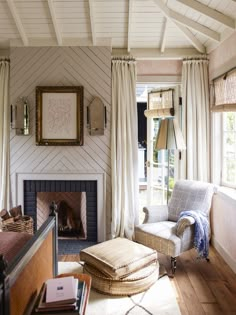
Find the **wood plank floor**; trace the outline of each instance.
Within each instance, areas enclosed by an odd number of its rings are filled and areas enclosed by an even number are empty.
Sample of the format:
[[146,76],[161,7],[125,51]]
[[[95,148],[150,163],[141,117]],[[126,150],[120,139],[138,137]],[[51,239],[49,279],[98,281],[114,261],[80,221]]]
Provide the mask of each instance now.
[[[194,249],[183,254],[177,259],[177,268],[175,277],[170,279],[172,285],[176,295],[182,315],[206,315],[236,315],[236,275],[212,246],[210,249],[210,261],[209,263],[204,260],[196,260],[196,253]],[[167,271],[171,274],[170,267],[170,260],[168,257],[159,254],[159,262],[165,265]],[[66,255],[64,256],[59,256],[59,261],[79,261],[79,255]]]

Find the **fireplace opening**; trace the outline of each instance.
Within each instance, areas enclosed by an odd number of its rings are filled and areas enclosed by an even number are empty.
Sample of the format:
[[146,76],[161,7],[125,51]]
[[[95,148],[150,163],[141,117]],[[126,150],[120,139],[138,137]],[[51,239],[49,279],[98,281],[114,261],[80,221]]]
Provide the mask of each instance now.
[[87,240],[87,221],[86,196],[86,192],[37,192],[37,228],[39,228],[48,216],[49,214],[50,205],[53,201],[56,205],[56,211],[58,215],[58,237],[62,239],[67,238],[71,238]]
[[[24,179],[23,184],[23,190],[24,192],[22,204],[24,205],[24,214],[32,217],[34,221],[34,231],[37,231],[42,224],[46,221],[50,212],[50,204],[54,201],[58,203],[64,199],[74,211],[77,209],[76,214],[78,216],[80,228],[79,237],[73,235],[71,236],[61,236],[59,238],[71,240],[98,242],[98,235],[102,234],[103,226],[98,225],[98,215],[101,219],[101,207],[98,208],[98,190],[100,190],[97,184],[97,180],[58,180],[54,179],[50,180],[38,179],[39,180]],[[71,199],[75,199],[75,204],[71,206]],[[82,209],[87,209],[84,211],[80,210]],[[102,236],[100,240],[104,239]],[[39,209],[45,209],[42,211]]]

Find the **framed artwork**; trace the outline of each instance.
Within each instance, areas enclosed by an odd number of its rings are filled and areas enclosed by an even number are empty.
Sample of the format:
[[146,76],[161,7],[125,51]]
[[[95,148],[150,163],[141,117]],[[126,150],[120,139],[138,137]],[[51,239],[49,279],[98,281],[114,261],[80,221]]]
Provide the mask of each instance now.
[[38,86],[36,89],[36,145],[83,145],[83,86],[75,86],[71,87],[61,86],[50,87]]

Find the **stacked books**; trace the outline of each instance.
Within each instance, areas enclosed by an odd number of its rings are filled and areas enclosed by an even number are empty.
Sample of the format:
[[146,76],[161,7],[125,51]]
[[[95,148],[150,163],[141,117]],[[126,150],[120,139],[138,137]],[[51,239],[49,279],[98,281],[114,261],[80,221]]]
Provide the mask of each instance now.
[[66,315],[75,314],[82,315],[83,313],[86,293],[86,283],[77,279],[72,276],[67,277],[55,278],[47,280],[43,285],[40,291],[40,293],[36,302],[36,306],[33,314],[42,314],[46,315],[59,314],[68,314]]

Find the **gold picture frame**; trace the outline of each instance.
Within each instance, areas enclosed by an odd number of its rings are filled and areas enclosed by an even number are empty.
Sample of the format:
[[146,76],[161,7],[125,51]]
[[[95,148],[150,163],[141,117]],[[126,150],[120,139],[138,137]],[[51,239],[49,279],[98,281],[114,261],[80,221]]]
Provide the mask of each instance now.
[[74,86],[70,87],[64,86],[36,86],[36,145],[79,145],[79,146],[83,145],[83,86]]

